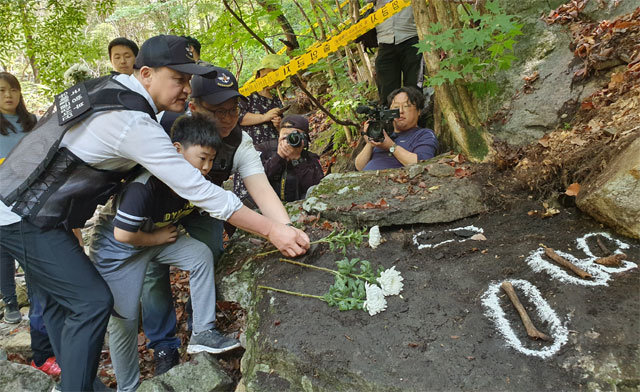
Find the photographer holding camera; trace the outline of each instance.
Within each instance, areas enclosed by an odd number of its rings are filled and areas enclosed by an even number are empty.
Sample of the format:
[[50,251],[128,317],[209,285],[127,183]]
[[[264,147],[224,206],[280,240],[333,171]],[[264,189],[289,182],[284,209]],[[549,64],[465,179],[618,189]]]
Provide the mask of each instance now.
[[309,125],[307,119],[301,115],[288,115],[282,121],[278,139],[264,142],[256,146],[256,150],[261,153],[261,159],[270,183],[282,201],[288,202],[305,198],[307,192],[310,187],[319,183],[324,175],[317,155],[307,150],[309,143],[308,131]]
[[438,145],[437,138],[432,130],[418,127],[417,123],[421,109],[424,105],[424,96],[415,87],[403,87],[393,91],[388,98],[391,110],[377,110],[373,108],[358,108],[357,112],[369,114],[369,120],[365,123],[364,136],[367,143],[355,159],[356,170],[377,170],[402,167],[417,163],[418,161],[430,159],[435,155]]

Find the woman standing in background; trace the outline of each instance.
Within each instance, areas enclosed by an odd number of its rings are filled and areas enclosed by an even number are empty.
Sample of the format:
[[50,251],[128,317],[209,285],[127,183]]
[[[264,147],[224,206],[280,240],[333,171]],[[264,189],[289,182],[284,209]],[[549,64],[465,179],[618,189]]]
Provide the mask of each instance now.
[[[9,154],[9,153],[27,133],[33,129],[37,121],[36,116],[28,111],[21,93],[21,86],[17,78],[8,72],[0,72],[0,165]],[[33,355],[31,366],[53,376],[58,376],[61,372],[60,368],[57,363],[48,337],[42,316],[43,310],[39,302],[34,298],[33,293],[29,293],[30,297],[30,332]],[[15,262],[4,249],[0,248],[0,293],[5,304],[4,315],[4,322],[15,324],[20,322],[22,318],[18,305],[15,282]]]

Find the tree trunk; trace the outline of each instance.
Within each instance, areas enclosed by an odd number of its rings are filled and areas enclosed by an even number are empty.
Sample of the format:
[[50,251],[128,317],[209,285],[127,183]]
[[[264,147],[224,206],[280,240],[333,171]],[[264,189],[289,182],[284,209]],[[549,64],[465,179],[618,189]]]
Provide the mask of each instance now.
[[274,13],[277,15],[276,19],[283,30],[286,40],[281,40],[287,47],[287,52],[299,48],[299,44],[295,33],[290,23],[280,8],[278,4],[272,1],[268,0],[256,0],[264,9],[270,13]]
[[[472,161],[486,161],[490,156],[492,152],[490,136],[479,119],[476,106],[462,80],[451,83],[446,83],[435,87],[435,99],[440,113],[434,111],[434,118],[442,117],[446,126],[440,133],[446,139],[451,139],[459,151]],[[445,0],[412,0],[413,11],[419,37],[422,41],[428,33],[429,25],[438,22],[446,28],[458,26],[459,22],[456,10],[456,4]],[[423,53],[429,75],[436,75],[440,69],[440,57],[438,53]]]
[[[366,69],[365,76],[367,80],[370,85],[376,85],[373,69],[369,57],[365,51],[362,43],[357,43],[356,45],[359,56],[362,62],[364,68]],[[358,22],[359,12],[359,4],[358,0],[350,0],[349,5],[349,15],[353,24],[355,24]]]

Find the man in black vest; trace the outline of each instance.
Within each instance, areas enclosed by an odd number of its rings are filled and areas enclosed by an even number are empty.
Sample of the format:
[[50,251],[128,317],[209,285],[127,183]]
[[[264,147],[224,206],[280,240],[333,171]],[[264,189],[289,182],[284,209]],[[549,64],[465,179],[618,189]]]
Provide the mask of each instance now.
[[[220,185],[234,173],[242,178],[250,194],[264,215],[275,222],[290,224],[290,219],[282,203],[267,179],[260,157],[247,133],[242,131],[238,125],[239,107],[239,99],[247,99],[238,92],[238,83],[231,72],[223,68],[216,67],[216,77],[211,78],[196,76],[192,79],[192,92],[189,107],[191,112],[206,116],[214,122],[224,144],[218,150],[211,170],[208,177],[215,185]],[[142,297],[143,323],[146,336],[150,339],[149,348],[153,349],[156,362],[156,374],[162,374],[177,364],[179,360],[177,349],[181,342],[175,337],[176,319],[169,284],[169,272],[166,266],[151,263],[148,267]],[[219,260],[222,254],[223,222],[210,216],[191,213],[182,223],[191,236],[207,244],[214,255],[214,262]],[[165,113],[161,122],[167,131],[179,114]]]
[[[191,90],[189,82],[192,74],[209,74],[211,69],[194,63],[185,38],[160,35],[147,40],[142,46],[136,59],[134,75],[114,75],[111,83],[122,87],[117,98],[141,97],[151,111],[143,109],[125,109],[122,104],[113,104],[118,110],[95,111],[64,133],[51,163],[43,172],[17,187],[6,185],[11,183],[5,172],[32,164],[19,143],[0,168],[0,245],[21,263],[31,288],[43,299],[45,322],[55,354],[62,370],[62,391],[92,391],[105,332],[114,300],[108,288],[69,229],[82,226],[100,201],[117,190],[112,184],[117,184],[139,163],[180,195],[218,219],[227,220],[236,226],[266,237],[288,256],[303,254],[309,246],[308,236],[281,223],[277,223],[244,207],[237,197],[208,181],[176,151],[167,135],[155,119],[155,113],[166,110],[181,111]],[[76,114],[65,103],[56,105],[61,121]],[[94,100],[101,91],[90,91],[86,96]],[[77,107],[82,102],[90,106],[88,101],[69,102]],[[38,125],[31,134],[38,137]]]

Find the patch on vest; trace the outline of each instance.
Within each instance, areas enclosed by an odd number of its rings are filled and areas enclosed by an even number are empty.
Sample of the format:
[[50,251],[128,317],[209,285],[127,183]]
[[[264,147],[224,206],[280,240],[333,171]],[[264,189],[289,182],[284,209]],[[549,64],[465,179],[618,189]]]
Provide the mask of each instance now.
[[87,111],[91,109],[91,105],[86,87],[83,83],[81,83],[70,88],[55,96],[55,105],[57,109],[58,123],[61,126],[78,117]]

